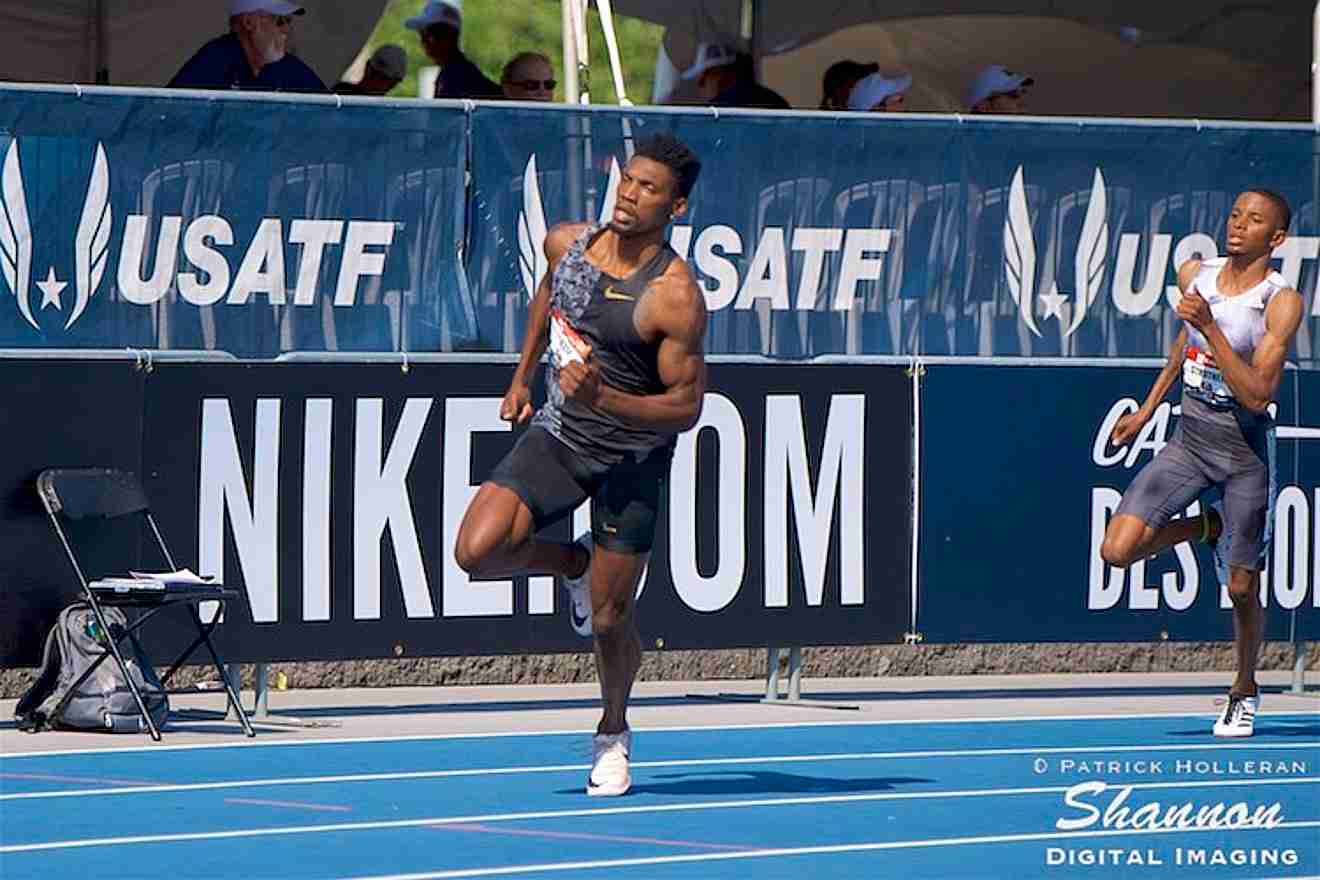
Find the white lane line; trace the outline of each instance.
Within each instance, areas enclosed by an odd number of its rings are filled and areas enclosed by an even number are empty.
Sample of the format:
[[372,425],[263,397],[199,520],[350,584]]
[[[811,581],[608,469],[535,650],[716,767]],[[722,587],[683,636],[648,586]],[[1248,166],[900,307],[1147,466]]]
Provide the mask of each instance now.
[[246,798],[225,798],[224,802],[233,804],[263,806],[327,812],[352,812],[352,806],[320,804],[296,801],[274,800]]
[[[899,801],[1066,793],[1071,786],[1040,786],[1015,788],[857,794],[666,804],[441,817],[231,830],[64,840],[0,846],[0,853],[15,853],[148,843],[162,843],[390,829],[461,823],[476,823],[635,814],[675,813],[707,810],[888,801]],[[1320,776],[1280,779],[1226,780],[1135,783],[1124,783],[1125,787],[1140,790],[1298,785],[1320,783]]]
[[[769,849],[721,853],[706,853],[623,859],[550,863],[453,870],[347,878],[342,880],[447,880],[544,872],[571,871],[667,864],[848,853],[904,849],[931,848],[1022,842],[1066,840],[1122,836],[1223,831],[1215,828],[1191,828],[1185,829],[1125,830],[1104,830],[1084,832],[1038,833],[969,837],[940,838],[900,841]],[[1320,828],[1320,821],[1283,822],[1271,830]]]
[[[932,759],[1026,755],[1098,754],[1146,752],[1222,752],[1227,750],[1288,751],[1320,747],[1320,742],[1298,743],[1211,743],[1200,745],[1141,745],[871,752],[753,757],[731,757],[700,759],[683,759],[631,762],[631,768],[690,767],[901,759]],[[543,765],[332,775],[216,781],[212,782],[148,784],[126,787],[27,792],[0,794],[0,802],[12,800],[31,800],[197,791],[317,784],[336,784],[540,773],[577,772],[589,769],[589,764]]]
[[[303,739],[257,739],[216,743],[159,744],[152,746],[119,746],[10,753],[0,752],[0,762],[70,755],[181,751],[236,748],[256,749],[274,746],[294,746],[435,741],[571,735],[592,735],[595,728],[479,732]],[[1181,718],[1203,720],[1215,718],[1216,712],[1207,710],[1202,712],[969,717],[928,719],[903,719],[760,723],[749,724],[665,726],[634,728],[634,732],[689,732],[824,728],[833,727],[884,727],[904,725],[963,724],[987,723],[992,724],[1028,723],[1058,721],[1169,719]],[[1287,724],[1286,717],[1320,715],[1320,710],[1308,711],[1300,708],[1286,712],[1258,714],[1258,718],[1270,719],[1277,723]],[[289,709],[289,715],[297,715],[297,709]],[[1030,698],[1030,691],[1023,691],[1024,698]],[[1102,692],[1094,698],[1106,697]]]

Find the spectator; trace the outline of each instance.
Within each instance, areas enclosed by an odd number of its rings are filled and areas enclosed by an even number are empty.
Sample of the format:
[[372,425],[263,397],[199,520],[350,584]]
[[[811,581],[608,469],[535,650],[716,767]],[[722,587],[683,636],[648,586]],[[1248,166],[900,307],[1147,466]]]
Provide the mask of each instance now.
[[981,70],[973,80],[966,95],[967,105],[972,113],[999,114],[1021,114],[1026,112],[1026,93],[1035,81],[1031,76],[1009,70],[1001,65],[992,65]]
[[399,84],[407,74],[407,60],[405,50],[396,44],[385,44],[376,49],[366,63],[363,78],[357,83],[340,81],[332,88],[335,93],[366,96],[384,96]]
[[913,82],[910,74],[900,74],[893,77],[887,77],[879,73],[872,73],[858,80],[849,93],[847,105],[849,110],[877,112],[905,112],[905,95]]
[[178,71],[168,85],[176,88],[229,89],[264,91],[327,92],[326,86],[313,70],[287,50],[294,17],[305,14],[304,7],[282,0],[230,0],[230,32],[207,43]]
[[501,81],[504,96],[511,100],[536,101],[549,102],[553,100],[556,83],[552,64],[548,57],[538,52],[523,52],[513,57],[505,66],[502,72]]
[[822,88],[823,93],[820,110],[848,110],[848,97],[853,87],[861,78],[879,71],[879,65],[874,63],[866,64],[851,60],[842,60],[830,66],[824,74]]
[[435,88],[435,98],[461,99],[494,98],[503,97],[503,92],[499,86],[484,75],[476,65],[467,58],[458,46],[462,20],[462,0],[429,0],[420,14],[405,21],[407,28],[417,31],[424,51],[441,69]]
[[705,103],[714,106],[771,109],[790,109],[788,102],[780,95],[756,82],[752,58],[728,45],[713,43],[701,43],[694,64],[682,75],[685,80],[695,80],[698,92]]

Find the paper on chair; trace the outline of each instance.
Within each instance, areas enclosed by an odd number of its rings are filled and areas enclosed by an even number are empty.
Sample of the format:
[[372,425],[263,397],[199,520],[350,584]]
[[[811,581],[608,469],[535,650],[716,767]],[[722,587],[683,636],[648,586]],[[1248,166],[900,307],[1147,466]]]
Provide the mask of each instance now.
[[214,576],[200,576],[187,568],[169,572],[142,572],[130,571],[129,573],[133,578],[144,581],[156,581],[166,585],[217,585]]

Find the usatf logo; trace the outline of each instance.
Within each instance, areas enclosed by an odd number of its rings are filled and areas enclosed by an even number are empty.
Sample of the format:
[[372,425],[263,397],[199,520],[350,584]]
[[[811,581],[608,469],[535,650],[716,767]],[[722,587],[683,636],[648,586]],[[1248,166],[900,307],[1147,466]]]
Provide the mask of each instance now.
[[[118,301],[132,306],[153,306],[168,295],[179,304],[244,306],[262,295],[271,306],[313,306],[319,298],[332,298],[335,307],[353,307],[363,278],[382,275],[397,225],[388,221],[266,217],[249,219],[256,224],[244,251],[229,256],[225,250],[239,243],[230,220],[214,214],[161,213],[125,215],[120,233],[117,275],[112,276]],[[21,164],[18,138],[10,140],[0,174],[0,269],[24,321],[39,333],[46,332],[38,318],[49,307],[63,313],[67,305],[61,296],[70,283],[57,277],[57,264],[67,265],[56,251],[44,256],[45,278],[33,284],[34,264],[48,242],[37,234],[72,219],[64,215],[58,185],[39,177],[34,204],[46,212],[32,216]],[[62,324],[66,332],[79,320],[98,291],[111,261],[114,213],[112,209],[110,167],[104,145],[98,141],[74,237],[74,299]],[[318,184],[322,191],[335,187],[334,175],[314,164],[285,169],[279,183],[290,186]],[[182,179],[204,166],[201,162],[181,162],[167,167]],[[297,267],[285,265],[286,247],[301,246]],[[333,274],[332,247],[340,253],[337,280]],[[42,294],[34,312],[32,287]],[[67,143],[53,145],[62,157],[67,151]],[[56,187],[54,198],[41,187]],[[143,276],[149,259],[153,271]]]
[[[548,261],[544,252],[544,245],[547,233],[547,224],[540,189],[536,157],[533,153],[525,166],[523,181],[523,206],[518,219],[520,258],[519,266],[524,285],[529,299],[534,298],[538,287],[548,268]],[[602,225],[608,223],[613,213],[620,176],[617,159],[611,158],[608,183],[598,222]]]
[[[0,261],[5,279],[14,295],[21,315],[35,329],[41,330],[33,314],[30,299],[33,250],[32,229],[20,164],[18,141],[12,140],[8,149],[0,179]],[[104,147],[98,142],[91,176],[75,238],[75,300],[64,326],[68,330],[83,313],[99,286],[106,267],[112,217],[109,201],[109,173]],[[68,283],[57,280],[53,264],[42,281],[36,285],[42,293],[41,310],[53,306],[58,310],[64,309],[60,296]]]
[[[1044,319],[1055,318],[1065,325],[1064,337],[1076,331],[1101,290],[1109,241],[1105,184],[1101,170],[1097,166],[1074,264],[1074,281],[1076,293],[1069,309],[1067,296],[1059,292],[1057,283],[1052,283],[1049,291],[1038,298],[1044,307]],[[1037,336],[1042,336],[1036,324],[1035,290],[1036,250],[1024,187],[1023,167],[1019,165],[1012,180],[1004,229],[1004,259],[1009,290],[1027,327]],[[1071,313],[1065,317],[1065,309]]]

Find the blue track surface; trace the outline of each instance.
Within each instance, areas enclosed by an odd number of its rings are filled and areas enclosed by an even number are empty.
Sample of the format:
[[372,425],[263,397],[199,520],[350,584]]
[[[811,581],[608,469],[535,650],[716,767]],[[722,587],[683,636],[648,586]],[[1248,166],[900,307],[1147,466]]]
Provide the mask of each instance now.
[[[631,794],[600,800],[583,795],[590,745],[582,733],[183,748],[0,757],[0,875],[7,880],[88,877],[144,878],[521,877],[727,878],[824,877],[1300,877],[1320,874],[1320,715],[1262,715],[1254,738],[1243,742],[1214,741],[1205,716],[824,725],[636,731]],[[1121,823],[1189,804],[1188,816],[1223,803],[1274,827],[1134,829]]]

